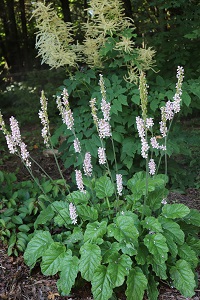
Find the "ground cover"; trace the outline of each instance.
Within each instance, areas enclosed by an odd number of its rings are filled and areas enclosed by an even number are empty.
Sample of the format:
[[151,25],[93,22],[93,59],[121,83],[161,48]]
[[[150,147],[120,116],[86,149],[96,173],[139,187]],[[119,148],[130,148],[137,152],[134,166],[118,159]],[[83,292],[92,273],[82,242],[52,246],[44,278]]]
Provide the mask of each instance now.
[[[49,277],[42,275],[38,266],[37,266],[30,272],[29,268],[24,264],[23,255],[19,255],[18,257],[8,256],[6,247],[1,244],[0,249],[0,275],[1,279],[0,286],[0,298],[3,299],[18,300],[25,299],[36,300],[34,299],[43,300],[47,299],[58,300],[76,300],[80,299],[84,300],[88,299],[92,299],[90,287],[90,284],[86,283],[80,287],[76,287],[72,290],[71,295],[63,297],[59,295],[56,286],[57,276],[49,276]],[[45,152],[42,139],[40,137],[40,130],[39,126],[33,125],[28,125],[23,128],[23,137],[30,146],[30,152],[36,161],[48,171],[53,178],[58,178],[58,175],[53,156],[51,154]],[[187,188],[184,193],[178,193],[174,191],[170,193],[169,198],[170,202],[182,203],[186,205],[190,208],[194,208],[200,210],[200,188]],[[28,173],[20,161],[16,156],[6,156],[6,152],[2,149],[2,153],[0,169],[9,172],[15,172],[19,181],[30,179]],[[159,300],[168,300],[175,299],[179,300],[200,299],[200,285],[195,291],[195,295],[191,298],[185,298],[175,289],[165,284],[164,282],[160,282],[159,293]],[[37,166],[33,164],[33,173],[38,177],[42,176]],[[61,163],[62,170],[66,179],[70,180],[70,176],[71,170],[64,170]],[[124,294],[119,292],[116,298],[122,300],[126,299]],[[197,149],[194,144],[195,150],[195,155],[197,155]],[[200,269],[198,269],[198,275],[200,279]]]

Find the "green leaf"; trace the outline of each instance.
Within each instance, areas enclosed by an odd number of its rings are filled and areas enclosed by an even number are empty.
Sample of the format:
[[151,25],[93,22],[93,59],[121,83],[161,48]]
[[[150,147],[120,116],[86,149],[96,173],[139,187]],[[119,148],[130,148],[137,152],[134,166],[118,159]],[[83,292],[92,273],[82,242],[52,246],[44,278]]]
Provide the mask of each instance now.
[[78,214],[79,217],[84,221],[88,220],[92,222],[93,221],[97,220],[98,218],[98,212],[94,207],[88,206],[81,204],[83,205],[78,205],[76,206],[76,210]]
[[166,239],[161,233],[157,233],[155,234],[149,234],[145,236],[144,241],[145,246],[148,248],[149,252],[153,255],[154,259],[157,264],[161,264],[165,262],[166,261],[168,256],[167,253],[169,250],[166,243]]
[[165,216],[167,218],[174,219],[178,218],[182,218],[189,214],[190,210],[188,207],[183,204],[167,204],[163,206],[162,211],[163,216]]
[[[130,180],[129,178],[127,185],[133,194],[135,200],[139,200],[141,197],[141,196],[145,195],[146,191],[146,177],[145,172],[141,171],[142,172],[137,172]],[[157,189],[161,189],[165,184],[165,179],[158,175],[153,178],[149,178],[148,187],[148,191],[151,192],[156,190]]]
[[105,221],[100,222],[100,223],[97,221],[93,223],[88,223],[85,232],[84,237],[84,241],[87,242],[98,242],[99,238],[100,240],[106,232],[107,224],[107,222]]
[[[133,243],[129,242],[124,241],[126,242],[120,242],[120,248],[122,252],[122,253],[126,254],[130,256],[133,256],[137,254],[137,247],[135,247],[135,245]],[[136,245],[136,242],[135,243]]]
[[78,243],[78,242],[83,240],[83,236],[82,229],[79,227],[74,227],[72,234],[71,232],[67,232],[69,233],[69,235],[65,241],[64,239],[64,243],[69,246],[71,244],[73,244]]
[[54,275],[59,271],[61,270],[63,258],[64,258],[66,249],[65,246],[57,242],[53,242],[49,247],[44,253],[42,257],[41,270],[43,274],[47,276],[50,275]]
[[166,275],[167,268],[166,263],[163,263],[159,264],[155,261],[154,257],[150,256],[148,256],[147,260],[150,265],[151,263],[152,267],[153,270],[157,276],[162,279],[165,280],[167,279],[167,273]]
[[[13,215],[15,213],[15,209],[13,208],[9,208],[4,211],[4,215],[5,217],[9,217]],[[22,221],[22,223],[23,223],[23,222]]]
[[145,245],[144,245],[140,243],[140,245],[139,245],[137,253],[135,258],[138,264],[140,265],[144,265],[146,262],[147,258],[149,254],[149,252]]
[[196,268],[198,264],[198,258],[195,252],[196,251],[193,251],[191,247],[186,243],[182,244],[184,245],[179,246],[178,250],[178,254],[181,259],[183,259],[188,262],[191,266],[191,267]]
[[159,188],[161,189],[156,189],[155,191],[149,192],[147,200],[147,205],[154,211],[155,211],[160,208],[162,204],[161,205],[161,200],[162,202],[163,198],[166,198],[168,194],[168,190],[164,188]]
[[80,257],[79,269],[83,278],[88,281],[91,281],[93,277],[95,271],[98,266],[100,265],[101,261],[101,250],[99,246],[94,244],[86,243],[80,249],[81,259]]
[[54,214],[54,212],[51,206],[51,203],[47,208],[41,211],[36,220],[34,224],[34,228],[37,228],[39,224],[45,224],[53,218]]
[[171,267],[170,270],[170,274],[173,281],[173,285],[180,291],[183,296],[187,297],[191,297],[195,294],[194,289],[196,285],[193,271],[192,271],[189,263],[182,259],[181,259],[176,262],[175,266]]
[[185,91],[183,91],[182,95],[182,99],[183,103],[185,103],[188,108],[191,103],[191,98],[189,94]]
[[121,215],[117,217],[116,216],[115,223],[110,224],[108,227],[108,236],[111,237],[113,236],[118,242],[126,242],[131,243],[131,241],[134,245],[137,244],[137,240],[139,235],[139,233],[135,225],[133,217],[124,215],[125,216]]
[[139,267],[136,267],[130,271],[128,276],[127,279],[127,289],[125,293],[127,297],[128,300],[142,300],[144,295],[144,292],[147,287],[147,279],[145,275],[144,275],[142,271]]
[[157,218],[150,216],[151,217],[146,217],[142,222],[141,220],[141,224],[143,227],[144,228],[148,229],[149,231],[156,232],[156,233],[159,232],[163,232],[162,227],[160,223]]
[[188,236],[186,242],[187,240],[187,244],[193,249],[191,250],[194,250],[197,255],[200,256],[200,241],[198,237]]
[[158,284],[158,281],[157,283],[152,275],[150,277],[149,275],[147,290],[148,299],[151,300],[157,300],[159,295],[159,292],[157,288]]
[[19,231],[26,232],[30,231],[30,227],[28,225],[24,224],[22,226],[21,224],[18,228]]
[[42,256],[46,250],[53,242],[53,240],[49,232],[47,231],[38,231],[31,240],[28,244],[24,254],[24,258],[25,262],[29,267],[33,268],[38,258],[42,257]]
[[169,248],[169,251],[174,259],[177,256],[178,252],[178,248],[173,238],[173,235],[170,235],[170,233],[166,231],[162,234],[165,236],[168,248]]
[[122,153],[126,153],[127,155],[132,157],[136,152],[137,150],[137,143],[135,142],[135,138],[131,137],[126,137],[128,138],[123,139],[122,146]]
[[200,227],[200,212],[196,209],[190,209],[190,213],[186,216],[184,217],[184,221],[188,224],[190,224]]
[[79,270],[78,263],[79,265],[79,259],[75,256],[71,256],[73,255],[69,254],[66,252],[65,256],[62,262],[62,269],[60,274],[60,278],[57,282],[57,286],[59,291],[62,295],[69,295],[72,287],[73,287],[76,278]]
[[76,205],[81,204],[88,203],[88,202],[90,198],[90,194],[86,191],[86,193],[83,193],[79,191],[75,191],[73,192],[68,195],[67,195],[66,199],[70,202],[72,202]]
[[109,177],[105,176],[103,176],[96,180],[95,188],[96,194],[99,199],[102,199],[106,197],[111,197],[113,195],[114,191],[114,187]]
[[163,78],[159,75],[157,75],[156,78],[156,84],[163,87],[165,86],[165,82]]
[[17,216],[13,216],[11,219],[13,223],[19,225],[23,224],[23,221],[21,217]]
[[167,233],[169,235],[173,238],[174,242],[180,245],[182,245],[184,243],[185,235],[183,231],[181,229],[179,225],[175,222],[169,219],[165,218],[161,216],[158,219],[162,225],[164,232],[163,234]]
[[120,286],[123,284],[125,277],[126,276],[127,276],[132,265],[132,261],[130,257],[124,254],[120,255],[121,254],[116,254],[112,257],[112,261],[109,263],[107,271],[110,276],[113,288],[116,287]]
[[113,290],[111,284],[111,279],[108,273],[107,267],[100,265],[96,270],[91,281],[92,287],[92,293],[95,300],[108,300],[112,296],[112,292]]
[[[116,253],[117,255],[120,249],[120,244],[116,242],[114,242],[111,244],[110,242],[106,242],[109,244],[107,245],[106,246],[106,250],[103,249],[105,252],[101,251],[103,252],[103,263],[107,263],[113,260],[113,257],[115,257]],[[105,242],[103,245],[105,247]],[[101,245],[101,249],[102,249],[102,245]]]
[[[66,208],[60,208],[61,209],[57,208],[60,206],[56,205],[57,211],[57,213],[58,215],[54,217],[54,222],[59,226],[63,226],[63,225],[67,226],[68,224],[72,224],[72,223],[69,212],[69,205],[67,202],[65,205]],[[62,207],[62,203],[61,206]]]

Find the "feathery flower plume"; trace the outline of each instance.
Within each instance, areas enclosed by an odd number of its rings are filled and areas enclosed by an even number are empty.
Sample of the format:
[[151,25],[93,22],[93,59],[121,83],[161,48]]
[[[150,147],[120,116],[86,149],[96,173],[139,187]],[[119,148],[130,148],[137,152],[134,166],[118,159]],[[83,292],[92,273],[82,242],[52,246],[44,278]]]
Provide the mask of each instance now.
[[69,22],[65,22],[59,18],[54,10],[51,6],[51,4],[47,5],[44,4],[40,1],[35,4],[35,8],[33,12],[33,16],[36,20],[36,26],[38,30],[36,37],[36,47],[38,50],[38,56],[42,56],[42,63],[47,63],[51,68],[56,68],[67,65],[71,66],[75,66],[77,65],[76,61],[79,59],[76,53],[79,47],[74,44],[72,46],[73,40],[72,32],[73,28],[73,24]]
[[122,196],[123,184],[122,179],[122,175],[120,174],[116,174],[116,178],[117,188],[117,192],[119,196]]
[[73,143],[75,152],[77,153],[81,153],[81,147],[80,142],[78,138],[75,138],[74,142]]
[[100,147],[98,148],[98,152],[99,164],[100,164],[104,165],[106,162],[106,157],[105,148]]
[[81,192],[86,193],[85,189],[84,188],[82,174],[80,170],[75,170],[75,174],[77,186],[78,188]]
[[156,171],[156,165],[154,159],[150,159],[148,164],[149,168],[149,173],[150,175],[154,175]]
[[128,18],[125,17],[122,1],[118,0],[89,0],[88,14],[92,16],[91,17],[85,25],[85,39],[84,43],[83,52],[85,54],[87,63],[92,66],[102,67],[102,59],[99,53],[100,48],[106,44],[107,38],[115,33],[121,36],[122,29],[128,28],[131,24]]
[[69,207],[70,218],[72,222],[72,224],[76,225],[74,224],[77,224],[77,218],[78,216],[76,212],[76,207],[71,203],[70,202]]
[[84,174],[87,176],[91,177],[92,175],[92,170],[93,168],[91,162],[91,154],[88,152],[86,152],[83,164]]
[[42,90],[40,99],[41,109],[38,114],[41,121],[41,123],[43,126],[42,132],[41,132],[44,142],[44,143],[48,149],[50,146],[50,135],[49,122],[47,110],[47,98],[45,97],[44,90],[43,92]]

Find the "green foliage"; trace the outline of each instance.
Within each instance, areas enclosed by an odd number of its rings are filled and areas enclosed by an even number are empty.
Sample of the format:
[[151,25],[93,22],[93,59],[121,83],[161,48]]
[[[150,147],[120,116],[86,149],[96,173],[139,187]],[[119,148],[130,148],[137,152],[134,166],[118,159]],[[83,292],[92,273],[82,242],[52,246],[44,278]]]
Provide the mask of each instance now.
[[[172,283],[186,297],[193,297],[195,285],[195,269],[198,263],[198,255],[194,245],[199,243],[198,234],[200,226],[199,221],[200,213],[195,210],[191,210],[183,204],[162,204],[162,194],[159,198],[159,204],[153,213],[150,201],[146,201],[150,204],[143,218],[143,213],[136,209],[129,209],[129,202],[124,200],[120,202],[119,212],[114,213],[114,193],[109,193],[110,207],[104,199],[108,196],[108,185],[101,186],[101,193],[99,197],[99,185],[94,183],[94,192],[96,196],[104,200],[91,205],[96,212],[98,221],[85,219],[85,215],[78,214],[78,227],[71,226],[66,217],[67,226],[59,224],[63,234],[51,234],[46,230],[35,231],[24,253],[25,262],[32,268],[38,260],[41,264],[41,270],[44,275],[53,275],[58,273],[60,278],[57,284],[59,291],[64,295],[68,295],[75,283],[79,272],[82,278],[91,283],[94,299],[109,299],[117,287],[127,284],[126,299],[143,299],[144,292],[148,291],[149,299],[157,299],[158,292],[156,287],[158,283],[156,278],[159,277]],[[72,196],[76,201],[78,210],[78,201],[82,206],[90,207],[90,195],[79,192],[73,192]],[[161,179],[159,175],[153,177],[149,194],[150,199],[152,193],[160,190]],[[143,179],[140,173],[136,173],[130,182],[143,189]],[[65,207],[64,202],[59,201],[51,203],[48,208],[49,214],[58,205]],[[195,225],[195,229],[184,231],[184,227],[189,223]],[[43,209],[35,222],[38,227],[38,220],[47,210]],[[144,195],[141,193],[137,200],[142,204]],[[58,225],[56,213],[53,219],[54,227]],[[106,177],[96,178],[96,182],[103,182]],[[128,184],[129,193],[132,193],[132,184]],[[105,210],[109,211],[107,217],[103,216]],[[58,214],[62,214],[61,208]],[[165,181],[163,178],[163,186]]]
[[17,182],[16,176],[12,173],[7,173],[0,171],[0,182],[1,186],[0,197],[1,201],[0,208],[0,234],[1,240],[8,248],[8,255],[17,255],[21,252],[24,252],[27,245],[35,229],[48,227],[46,226],[51,224],[51,220],[54,216],[55,205],[54,207],[48,206],[49,199],[58,197],[62,199],[62,193],[59,185],[60,181],[59,180],[52,182],[46,180],[46,179],[41,182],[41,186],[46,193],[47,196],[41,195],[41,191],[37,184],[30,181]]

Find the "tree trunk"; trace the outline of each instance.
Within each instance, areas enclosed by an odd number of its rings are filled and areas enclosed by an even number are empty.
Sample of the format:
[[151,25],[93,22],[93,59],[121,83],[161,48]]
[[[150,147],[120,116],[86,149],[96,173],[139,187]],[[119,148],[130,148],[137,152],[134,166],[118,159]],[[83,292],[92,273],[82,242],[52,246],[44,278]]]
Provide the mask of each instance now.
[[22,40],[21,42],[22,46],[23,60],[23,65],[25,69],[28,69],[29,64],[28,45],[28,39],[27,28],[26,15],[25,8],[25,4],[24,0],[19,0],[19,7],[21,19],[22,36]]
[[131,1],[129,0],[123,0],[124,5],[124,9],[126,10],[124,10],[125,14],[126,17],[133,18],[132,8]]
[[71,14],[69,4],[69,0],[60,0],[62,8],[64,19],[65,22],[71,22]]
[[4,58],[7,60],[7,64],[10,70],[10,72],[17,72],[21,69],[22,63],[21,55],[20,46],[18,35],[17,26],[15,17],[14,4],[14,0],[11,0],[5,4],[4,0],[1,0],[0,2],[1,16],[1,20],[2,18],[5,34],[4,45],[7,56]]

